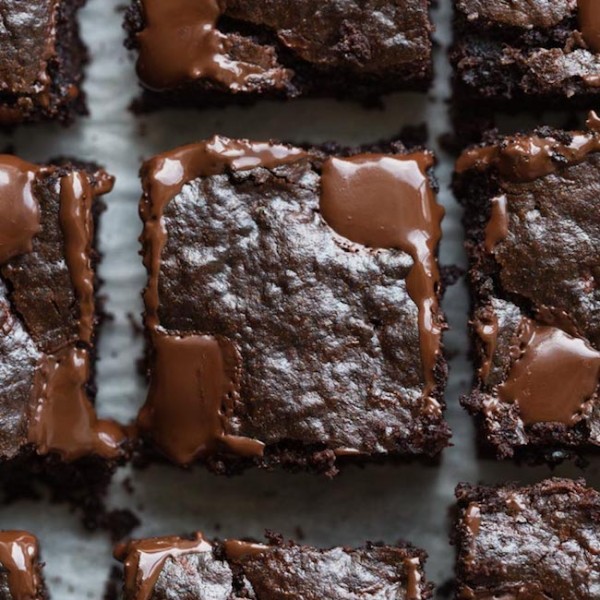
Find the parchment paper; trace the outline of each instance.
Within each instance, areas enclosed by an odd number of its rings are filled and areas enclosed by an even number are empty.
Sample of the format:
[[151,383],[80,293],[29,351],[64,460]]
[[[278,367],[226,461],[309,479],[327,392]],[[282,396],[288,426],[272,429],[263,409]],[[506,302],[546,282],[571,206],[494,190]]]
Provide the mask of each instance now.
[[[101,271],[114,320],[106,324],[100,345],[98,412],[123,420],[132,418],[143,401],[145,389],[136,374],[135,362],[141,354],[141,338],[134,335],[127,315],[141,313],[140,291],[146,279],[138,253],[139,220],[136,212],[140,191],[137,173],[142,158],[215,133],[259,139],[277,138],[316,142],[331,140],[354,145],[393,136],[404,125],[427,121],[431,135],[430,144],[441,160],[436,172],[441,186],[440,199],[447,209],[440,257],[442,264],[464,264],[460,211],[448,189],[452,165],[437,143],[438,136],[449,129],[446,104],[450,72],[445,51],[450,39],[450,0],[442,0],[433,15],[437,24],[436,81],[430,95],[396,95],[386,98],[384,110],[366,110],[352,103],[303,100],[287,104],[263,103],[254,107],[198,112],[165,112],[137,119],[127,109],[138,90],[132,62],[122,44],[122,0],[90,0],[81,14],[84,35],[92,57],[86,85],[92,115],[67,130],[52,126],[21,128],[12,136],[0,138],[0,148],[11,142],[23,158],[42,161],[56,155],[71,155],[100,162],[118,178],[102,223],[101,242],[104,258]],[[448,542],[448,509],[452,505],[454,486],[460,481],[495,483],[507,480],[534,481],[551,475],[549,468],[530,468],[475,459],[472,422],[458,404],[458,397],[468,390],[472,371],[467,361],[466,314],[468,299],[462,283],[450,289],[443,304],[452,328],[444,338],[451,360],[450,382],[447,391],[448,417],[454,432],[454,446],[446,451],[440,467],[428,468],[419,465],[348,468],[332,482],[316,475],[253,471],[231,479],[213,476],[198,468],[189,473],[166,465],[131,474],[128,468],[118,473],[111,490],[110,505],[132,508],[143,521],[134,536],[158,535],[202,530],[209,536],[260,537],[266,527],[317,545],[360,544],[367,540],[394,542],[402,537],[429,551],[428,577],[439,585],[452,577],[454,553]],[[111,546],[106,534],[88,535],[66,507],[31,501],[0,507],[0,528],[26,528],[40,536],[50,590],[55,600],[100,598],[112,563]],[[584,472],[589,482],[600,486],[597,461]],[[583,473],[571,464],[555,470],[557,474],[578,477]],[[134,495],[126,493],[121,481],[131,475]]]

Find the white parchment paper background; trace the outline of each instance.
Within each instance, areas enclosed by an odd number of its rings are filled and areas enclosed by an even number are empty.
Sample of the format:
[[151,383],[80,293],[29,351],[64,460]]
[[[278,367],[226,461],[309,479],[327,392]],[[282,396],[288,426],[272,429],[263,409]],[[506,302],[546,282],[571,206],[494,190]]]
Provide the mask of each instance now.
[[[56,155],[70,155],[99,162],[118,178],[114,191],[108,198],[109,208],[102,221],[101,244],[105,256],[101,271],[114,320],[106,325],[100,350],[98,412],[124,420],[132,418],[143,401],[144,391],[135,370],[141,351],[141,338],[134,336],[127,315],[141,313],[140,291],[146,279],[138,255],[139,220],[136,211],[140,192],[137,172],[142,159],[160,151],[217,133],[259,139],[277,138],[316,142],[332,140],[353,145],[391,137],[405,125],[428,121],[431,134],[430,146],[436,150],[441,161],[436,171],[441,185],[440,200],[448,208],[440,257],[442,264],[464,264],[459,210],[448,189],[452,162],[438,147],[437,137],[448,130],[446,110],[449,74],[445,52],[449,40],[450,0],[441,0],[434,14],[437,27],[436,83],[430,95],[397,95],[387,98],[385,110],[365,110],[355,104],[330,101],[298,101],[287,104],[264,103],[254,107],[198,112],[165,112],[138,119],[126,109],[137,92],[133,66],[122,44],[122,0],[90,0],[81,14],[84,35],[92,57],[86,85],[92,115],[66,131],[52,126],[19,129],[13,136],[0,137],[0,148],[11,143],[23,158],[42,161]],[[452,329],[444,338],[451,358],[451,375],[447,395],[449,420],[454,431],[454,446],[446,451],[440,468],[426,468],[421,466],[349,468],[333,481],[307,474],[249,472],[233,479],[218,478],[199,469],[187,473],[170,467],[154,467],[140,473],[119,472],[111,491],[110,505],[131,508],[143,519],[134,536],[178,533],[200,529],[210,536],[260,536],[266,527],[296,538],[300,527],[306,542],[319,545],[360,544],[367,540],[394,542],[402,537],[429,551],[428,577],[440,585],[452,576],[453,550],[448,544],[448,513],[457,481],[492,483],[507,480],[534,481],[551,474],[547,468],[532,469],[475,460],[471,420],[458,405],[458,397],[468,390],[471,372],[467,359],[466,318],[467,296],[462,284],[449,290],[444,304]],[[100,598],[112,562],[110,542],[105,534],[88,535],[66,507],[46,503],[23,502],[0,508],[0,528],[25,528],[40,536],[50,589],[55,600]],[[597,461],[583,473],[591,484],[600,485]],[[555,472],[577,478],[582,472],[569,464]],[[131,474],[134,494],[127,494],[120,482]]]

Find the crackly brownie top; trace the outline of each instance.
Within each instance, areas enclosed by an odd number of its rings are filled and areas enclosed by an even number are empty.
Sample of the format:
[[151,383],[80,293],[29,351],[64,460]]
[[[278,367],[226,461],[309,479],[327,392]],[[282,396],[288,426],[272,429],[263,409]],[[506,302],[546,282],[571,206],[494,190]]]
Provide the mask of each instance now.
[[492,2],[484,0],[456,0],[457,14],[456,25],[456,50],[453,54],[462,83],[476,90],[478,95],[512,97],[519,92],[532,96],[558,95],[570,98],[582,94],[595,94],[600,85],[600,6],[596,0],[557,0],[553,2],[524,0],[500,0]]
[[274,535],[268,545],[236,541],[208,543],[200,533],[191,538],[170,537],[132,541],[117,548],[115,555],[125,564],[125,600],[162,600],[170,597],[173,589],[190,600],[227,600],[240,597],[264,600],[282,600],[289,598],[346,600],[359,599],[393,598],[399,600],[425,600],[431,597],[431,585],[425,581],[422,570],[425,553],[410,547],[368,546],[356,549],[336,548],[325,550],[284,542]]
[[592,600],[600,596],[600,495],[595,490],[585,487],[585,482],[562,479],[550,479],[529,487],[505,486],[497,488],[473,487],[461,484],[456,490],[460,510],[455,536],[458,553],[458,598],[466,600],[501,598],[509,600]]
[[433,158],[425,152],[331,158],[286,146],[215,138],[211,141],[181,148],[151,160],[144,167],[141,212],[145,225],[143,240],[149,283],[145,293],[146,321],[153,347],[149,399],[140,416],[140,425],[171,458],[184,463],[220,449],[249,456],[262,455],[264,445],[293,441],[350,453],[436,452],[446,435],[440,411],[444,369],[440,353],[440,337],[443,321],[438,305],[439,275],[435,257],[443,211],[436,201],[427,174]]
[[304,64],[325,72],[343,70],[352,73],[381,76],[411,73],[413,77],[423,77],[429,72],[431,57],[430,24],[427,0],[339,0],[332,2],[309,0],[262,0],[251,2],[236,0],[209,0],[201,3],[190,0],[136,0],[133,8],[141,17],[138,21],[139,30],[133,42],[139,49],[138,73],[144,85],[155,90],[169,89],[192,80],[207,79],[234,92],[251,92],[292,88],[295,71]]
[[0,600],[39,600],[45,596],[43,582],[40,572],[39,557],[39,547],[37,538],[28,532],[22,531],[0,531]]
[[[457,190],[467,204],[467,223],[472,262],[471,276],[476,300],[474,327],[479,339],[479,387],[483,394],[481,406],[489,419],[497,418],[503,421],[503,431],[496,429],[497,436],[514,436],[512,443],[531,441],[542,434],[541,423],[554,423],[555,434],[564,441],[600,443],[598,388],[600,369],[600,215],[598,210],[600,159],[600,123],[592,112],[585,131],[565,132],[542,129],[533,134],[496,139],[492,144],[466,150],[457,163]],[[523,425],[535,426],[527,434]]]
[[0,156],[0,329],[0,456],[11,459],[28,442],[34,445],[38,453],[56,452],[66,459],[74,459],[88,453],[115,456],[123,436],[116,424],[97,420],[88,396],[92,365],[90,354],[93,350],[96,323],[95,288],[94,213],[99,210],[94,198],[111,190],[113,180],[101,170],[84,170],[68,164],[57,166],[39,166],[8,155]]
[[55,29],[59,0],[39,0],[35,2],[24,0],[0,0],[0,93],[30,95],[40,93],[49,86],[49,75],[47,70],[48,60],[54,55]]

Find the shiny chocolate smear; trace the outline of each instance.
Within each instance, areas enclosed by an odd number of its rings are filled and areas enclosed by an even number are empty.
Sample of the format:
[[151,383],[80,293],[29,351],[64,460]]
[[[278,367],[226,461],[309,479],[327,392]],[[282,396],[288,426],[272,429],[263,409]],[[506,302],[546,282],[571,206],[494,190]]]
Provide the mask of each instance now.
[[40,169],[37,165],[26,162],[16,157],[8,155],[0,155],[0,266],[15,257],[32,251],[32,243],[33,239],[40,229],[40,215],[39,206],[34,194],[33,188],[36,175]]
[[34,536],[24,531],[0,531],[0,563],[7,574],[8,586],[13,600],[38,600],[40,583],[36,564],[38,556],[38,542]]
[[386,155],[368,154],[347,158],[329,158],[323,166],[320,206],[322,217],[335,232],[352,242],[376,249],[399,249],[409,254],[414,262],[406,281],[408,293],[418,307],[421,354],[425,382],[424,397],[435,402],[430,396],[436,385],[434,375],[435,364],[440,350],[442,329],[436,292],[440,277],[436,259],[436,251],[441,235],[441,226],[444,210],[437,202],[427,177],[427,170],[433,165],[433,158],[429,153],[420,152],[406,155]]
[[521,418],[526,425],[544,422],[557,422],[569,425],[576,423],[584,404],[597,392],[600,370],[600,353],[591,347],[583,338],[573,337],[558,328],[538,324],[528,319],[524,319],[521,325],[520,339],[521,345],[520,354],[510,369],[507,380],[498,388],[501,401],[509,403],[517,403]]
[[30,442],[35,444],[37,453],[44,455],[53,452],[59,454],[64,461],[72,461],[90,454],[94,454],[110,459],[118,457],[125,435],[121,427],[113,421],[98,419],[86,391],[86,386],[90,376],[90,358],[87,350],[74,346],[69,346],[54,354],[43,357],[37,371],[33,392],[32,407],[28,437]]
[[204,540],[202,534],[198,533],[192,540],[174,536],[131,541],[117,546],[115,550],[115,557],[124,563],[124,573],[126,597],[137,600],[150,600],[153,593],[154,587],[166,560],[170,558],[175,558],[187,554],[212,552],[212,545]]
[[[233,60],[228,57],[224,45],[224,36],[216,27],[221,11],[217,0],[142,0],[146,27],[136,36],[139,46],[139,57],[137,65],[138,76],[147,88],[158,91],[172,88],[187,81],[202,78],[209,78],[222,84],[234,91],[243,89],[251,76],[264,75],[268,72],[259,65]],[[283,78],[280,69],[268,73],[275,80]]]

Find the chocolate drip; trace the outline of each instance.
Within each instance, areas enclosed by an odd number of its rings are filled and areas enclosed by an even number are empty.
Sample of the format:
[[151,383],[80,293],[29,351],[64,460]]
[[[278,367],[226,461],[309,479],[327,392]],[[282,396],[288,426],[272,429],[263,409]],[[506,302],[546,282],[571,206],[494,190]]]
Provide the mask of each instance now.
[[38,556],[38,542],[34,536],[24,531],[0,531],[0,563],[7,573],[9,590],[13,600],[36,600],[39,596],[40,583],[36,563]]
[[16,157],[8,155],[0,155],[0,215],[0,265],[19,255],[31,252],[33,239],[40,229],[40,215],[39,206],[34,194],[33,188],[36,175],[40,169],[37,165],[26,162]]
[[107,458],[116,458],[120,452],[120,447],[125,437],[123,429],[114,421],[98,419],[85,390],[90,374],[90,362],[87,350],[70,345],[54,355],[43,356],[37,372],[33,391],[32,406],[28,437],[30,442],[35,444],[38,454],[58,453],[64,461],[72,461],[90,454],[95,454]]
[[151,383],[146,404],[139,413],[138,424],[141,430],[151,432],[153,442],[167,455],[178,464],[189,464],[197,458],[214,452],[219,444],[242,456],[261,456],[265,445],[253,439],[225,435],[226,417],[232,413],[234,400],[239,396],[240,358],[235,346],[227,340],[208,336],[191,335],[187,336],[167,335],[158,333],[153,336],[154,351]]
[[149,434],[164,453],[179,464],[187,464],[197,457],[206,455],[218,444],[224,444],[229,451],[242,456],[261,456],[264,446],[260,441],[226,434],[227,416],[232,413],[234,400],[239,395],[240,361],[236,348],[226,339],[203,335],[169,335],[160,328],[158,311],[160,302],[158,288],[162,250],[166,243],[168,234],[163,221],[164,209],[186,184],[200,177],[207,177],[222,173],[228,169],[239,171],[261,167],[269,169],[306,158],[307,154],[302,150],[281,145],[235,141],[220,137],[216,137],[207,142],[186,146],[149,160],[143,167],[146,186],[140,209],[144,225],[142,241],[145,250],[144,262],[149,274],[148,285],[144,293],[146,324],[151,333],[154,350],[152,377],[147,401],[138,418],[139,428]]
[[436,401],[430,396],[436,386],[434,371],[437,358],[440,351],[442,326],[436,292],[439,281],[439,272],[436,259],[436,251],[441,235],[441,221],[445,211],[436,201],[434,193],[427,179],[427,171],[434,162],[430,153],[415,153],[391,156],[370,154],[343,159],[330,157],[323,166],[320,208],[323,218],[333,230],[350,241],[372,248],[397,248],[411,255],[414,263],[406,279],[407,291],[419,309],[419,325],[421,353],[425,384],[423,396],[440,410]]
[[465,150],[456,162],[456,170],[459,174],[472,169],[482,171],[493,167],[506,179],[518,182],[527,182],[546,176],[566,166],[581,162],[591,153],[600,151],[600,132],[597,125],[598,117],[592,112],[586,124],[588,131],[582,132],[571,132],[572,139],[570,143],[566,144],[551,137],[519,134],[507,139],[500,145],[476,147]]
[[120,544],[115,550],[115,557],[124,563],[125,588],[127,593],[127,597],[138,600],[150,600],[157,580],[166,560],[170,558],[175,558],[189,553],[212,552],[212,545],[204,540],[201,533],[197,533],[193,539],[185,539],[175,536],[132,541],[125,544]]
[[600,53],[600,3],[596,0],[578,0],[578,7],[580,27],[585,41],[593,53]]
[[282,85],[285,79],[285,71],[280,68],[269,68],[229,58],[225,46],[226,37],[217,29],[216,24],[222,13],[217,0],[142,0],[146,28],[137,35],[140,51],[137,66],[138,75],[147,88],[159,91],[174,87],[186,81],[202,78],[209,78],[228,87],[233,91],[243,91],[251,79],[256,76],[269,77],[271,85]]
[[510,370],[507,379],[499,388],[500,399],[507,403],[517,403],[521,419],[526,425],[544,422],[558,422],[571,426],[578,421],[587,401],[594,397],[598,386],[600,371],[600,353],[594,349],[582,338],[572,337],[560,329],[535,323],[529,319],[523,319],[520,329],[520,347],[515,349],[518,355]]
[[80,172],[73,172],[61,178],[60,183],[60,223],[64,238],[66,260],[72,283],[79,305],[79,336],[80,340],[87,343],[91,343],[94,321],[94,274],[92,269],[90,256],[92,248],[93,230],[92,208],[93,192],[87,175]]

